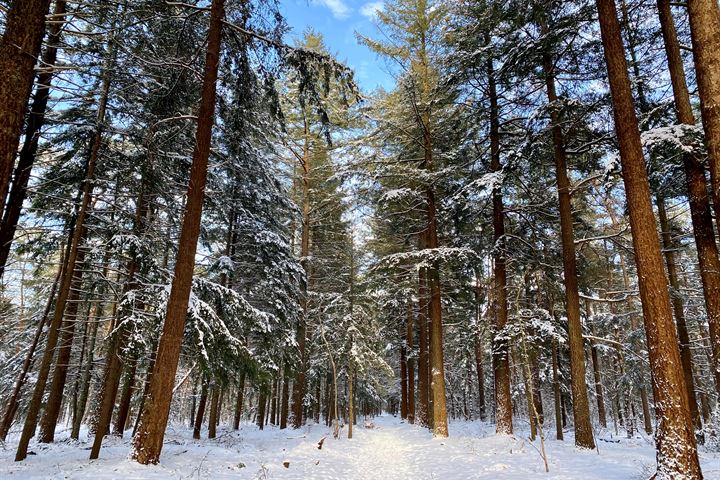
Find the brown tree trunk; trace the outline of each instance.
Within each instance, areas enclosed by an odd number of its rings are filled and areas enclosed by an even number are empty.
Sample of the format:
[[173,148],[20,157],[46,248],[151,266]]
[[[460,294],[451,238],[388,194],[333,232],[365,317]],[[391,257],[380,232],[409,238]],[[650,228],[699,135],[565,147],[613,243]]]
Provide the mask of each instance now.
[[260,430],[264,430],[266,408],[267,396],[265,389],[266,388],[263,384],[260,388],[258,399],[257,415],[257,419],[256,423]]
[[401,419],[407,419],[408,405],[407,363],[406,352],[406,344],[401,337],[399,361],[400,361],[400,380],[401,388],[400,411]]
[[211,15],[201,101],[199,110],[197,131],[184,217],[179,242],[173,281],[167,307],[167,312],[158,348],[150,386],[138,429],[134,439],[131,457],[142,464],[154,464],[159,461],[172,398],[172,390],[178,365],[193,276],[204,196],[215,106],[216,84],[217,80],[224,6],[224,0],[212,0]]
[[215,385],[212,389],[211,404],[208,423],[208,438],[211,439],[216,438],[217,427],[217,423],[219,418],[219,410],[220,390],[219,386]]
[[290,378],[288,374],[288,367],[286,361],[283,371],[283,378],[281,406],[280,417],[280,429],[284,429],[287,428],[287,423],[289,412],[289,384]]
[[564,440],[562,414],[562,407],[561,386],[559,378],[557,343],[553,338],[552,351],[553,387],[555,420],[556,430],[556,439],[561,441]]
[[[75,269],[75,274],[70,287],[71,291],[67,299],[67,304],[64,314],[57,350],[54,369],[48,397],[45,403],[45,410],[40,422],[40,432],[37,440],[43,443],[53,442],[55,430],[64,396],[64,392],[78,317],[78,311],[84,271],[84,260],[86,248],[80,247],[76,260],[79,267]],[[87,227],[83,226],[82,239],[79,241],[83,242],[87,234]]]
[[114,425],[114,434],[119,437],[123,437],[124,432],[130,409],[130,404],[135,387],[135,380],[137,365],[137,360],[134,356],[128,362],[126,373],[120,396],[120,401],[118,405],[118,409]]
[[[695,240],[711,337],[717,340],[720,323],[720,259],[713,229],[712,216],[703,160],[687,153],[683,158],[684,168],[688,191],[688,197]],[[658,0],[658,9],[673,90],[678,122],[687,125],[694,125],[695,121],[687,85],[681,53],[669,0]],[[717,364],[718,348],[713,348],[713,355]],[[684,366],[686,361],[684,351],[681,344]],[[681,343],[683,332],[679,332]],[[720,383],[717,383],[718,390],[720,394]],[[716,378],[718,373],[716,368]]]
[[[710,173],[716,221],[720,231],[720,13],[717,0],[687,0],[687,5],[691,34],[693,56],[695,65],[697,84],[700,99],[701,111],[710,167]],[[720,361],[720,338],[714,338],[713,343],[713,351],[715,355],[716,363]]]
[[695,393],[692,363],[692,353],[683,304],[675,259],[674,248],[664,200],[663,196],[657,195],[656,201],[660,223],[662,241],[667,272],[671,290],[671,300],[678,333],[680,353],[691,415],[696,429],[701,428],[701,421]]
[[651,201],[649,185],[627,69],[614,0],[597,0],[603,45],[607,67],[620,152],[625,190],[628,206],[649,355],[657,412],[660,419],[656,438],[657,446],[658,478],[702,478],[701,474],[682,369],[677,337],[673,323],[669,294],[663,269],[662,258]]
[[[418,330],[419,336],[418,347],[419,351],[418,358],[418,402],[416,412],[416,418],[418,423],[423,426],[428,426],[429,373],[428,331],[427,324],[427,286],[426,269],[422,266],[419,270],[418,297],[419,297],[418,310]],[[421,234],[421,242],[420,249],[424,248],[424,235]]]
[[[506,247],[503,200],[501,186],[497,185],[493,189],[494,273],[493,311],[494,315],[493,348],[493,364],[495,391],[496,417],[496,433],[509,435],[513,433],[512,416],[512,398],[510,390],[510,369],[508,344],[503,331],[507,323],[508,315],[506,259]],[[498,99],[493,60],[489,59],[487,63],[488,87],[488,93],[490,104],[490,150],[491,156],[490,171],[495,172],[502,172],[502,166],[500,162],[500,129]],[[489,45],[489,35],[485,38]]]
[[352,368],[350,368],[350,372],[348,378],[348,439],[353,439],[353,427],[355,415],[354,408],[354,394],[353,389],[354,377],[354,373],[352,372]]
[[[240,422],[242,415],[242,410],[244,398],[245,380],[245,373],[244,371],[240,373],[240,378],[238,382],[238,388],[235,408],[233,426],[235,430],[239,429]],[[285,420],[287,417],[287,410],[285,410]],[[285,385],[285,394],[287,389]],[[285,408],[287,405],[285,399],[285,404]],[[285,428],[282,425],[281,428]],[[285,395],[286,400],[287,395]]]
[[53,358],[58,341],[66,305],[68,301],[80,251],[80,245],[84,237],[85,231],[84,223],[89,212],[92,195],[94,175],[101,141],[102,128],[109,89],[109,82],[104,85],[99,108],[96,131],[87,165],[82,189],[81,198],[67,256],[67,261],[55,306],[54,312],[48,331],[45,350],[38,373],[38,377],[29,407],[16,453],[16,462],[26,459],[29,442],[35,432],[37,419],[41,406]]
[[[67,255],[63,252],[60,259],[60,264],[49,295],[43,315],[37,326],[34,337],[24,361],[19,375],[14,385],[12,394],[7,401],[3,415],[2,424],[0,424],[0,441],[5,442],[8,433],[11,427],[18,406],[18,402],[21,392],[31,368],[35,352],[40,341],[44,329],[48,321],[56,291],[63,273],[65,262]],[[66,250],[61,247],[61,251]]]
[[0,70],[3,74],[3,80],[0,84],[0,211],[4,210],[11,174],[14,165],[28,103],[35,75],[34,69],[40,51],[45,28],[45,18],[49,10],[50,0],[13,0],[5,18],[5,28],[0,45]]
[[202,381],[201,394],[195,418],[193,432],[193,439],[200,439],[203,420],[205,413],[206,406],[207,402],[208,390],[208,383],[207,379],[203,378]]
[[277,425],[278,396],[278,380],[273,378],[273,387],[271,400],[270,424]]
[[600,362],[597,345],[594,341],[591,341],[591,356],[593,368],[593,376],[594,380],[598,412],[600,427],[607,428],[607,421],[604,397],[602,382],[602,378]]
[[567,172],[567,158],[558,108],[553,63],[548,54],[543,53],[543,65],[550,111],[560,217],[562,251],[566,300],[566,310],[568,321],[568,333],[570,360],[571,386],[575,432],[575,445],[582,448],[595,449],[595,444],[590,416],[589,404],[587,391],[584,346],[580,313],[579,293],[573,225],[570,185]]
[[486,403],[485,399],[483,349],[480,326],[481,320],[481,289],[480,276],[478,272],[476,276],[475,303],[476,310],[475,314],[475,325],[476,331],[474,341],[474,349],[476,369],[478,384],[478,400],[479,416],[482,421],[486,421]]
[[33,97],[33,101],[27,123],[24,142],[20,152],[18,164],[15,169],[0,228],[0,278],[2,278],[9,254],[24,200],[27,194],[27,188],[31,171],[36,155],[39,142],[40,131],[43,125],[49,97],[49,93],[55,66],[60,35],[63,25],[66,4],[65,0],[59,0],[55,2],[52,21],[48,29],[47,45],[43,53],[41,61],[41,69],[37,79],[37,86]]
[[312,170],[310,150],[309,127],[307,118],[303,111],[304,133],[303,151],[301,164],[302,170],[302,191],[303,213],[301,235],[301,263],[306,275],[306,281],[301,301],[302,311],[302,316],[298,321],[296,337],[300,362],[298,366],[295,379],[293,383],[292,426],[296,429],[301,427],[303,423],[303,413],[306,377],[306,359],[307,321],[309,313],[309,305],[308,292],[311,279],[311,271],[309,262],[310,250],[310,233],[311,227],[310,208],[311,174]]
[[407,418],[409,423],[414,423],[415,415],[415,373],[414,362],[412,358],[414,346],[414,326],[415,320],[414,318],[411,299],[408,299],[407,308],[406,336],[407,352],[406,362],[407,364]]

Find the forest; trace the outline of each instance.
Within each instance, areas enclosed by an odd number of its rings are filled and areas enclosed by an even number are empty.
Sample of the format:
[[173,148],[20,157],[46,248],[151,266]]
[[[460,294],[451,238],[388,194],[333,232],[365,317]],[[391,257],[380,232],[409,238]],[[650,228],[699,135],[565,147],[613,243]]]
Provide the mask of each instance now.
[[720,6],[717,0],[101,0],[0,0],[0,478],[163,479],[167,478],[424,479],[637,479],[680,480],[720,478]]

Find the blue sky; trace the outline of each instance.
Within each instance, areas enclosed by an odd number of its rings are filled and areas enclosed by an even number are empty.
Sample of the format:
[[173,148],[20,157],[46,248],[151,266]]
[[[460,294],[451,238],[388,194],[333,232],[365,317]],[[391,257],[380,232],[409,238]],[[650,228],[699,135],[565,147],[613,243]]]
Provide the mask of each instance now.
[[293,30],[290,34],[290,39],[301,37],[305,29],[309,27],[323,35],[330,51],[355,71],[356,81],[365,92],[369,92],[380,86],[389,89],[393,87],[393,78],[388,73],[385,63],[366,47],[358,43],[355,36],[355,31],[370,37],[378,37],[378,32],[373,23],[373,12],[378,8],[382,8],[382,1],[374,0],[281,0],[282,12]]

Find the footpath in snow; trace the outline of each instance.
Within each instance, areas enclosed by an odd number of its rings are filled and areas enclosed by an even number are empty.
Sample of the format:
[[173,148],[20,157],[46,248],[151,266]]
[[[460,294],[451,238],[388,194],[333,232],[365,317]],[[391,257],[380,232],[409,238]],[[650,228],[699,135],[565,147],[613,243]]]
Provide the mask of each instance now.
[[[120,479],[124,480],[209,478],[214,479],[376,479],[380,480],[463,479],[529,479],[575,480],[648,479],[654,471],[655,455],[651,439],[642,437],[631,439],[600,434],[599,451],[581,451],[574,448],[571,434],[563,442],[547,439],[550,473],[545,473],[538,442],[531,443],[521,434],[514,436],[495,436],[493,425],[476,422],[453,422],[450,426],[450,439],[434,439],[427,430],[401,422],[398,418],[388,415],[367,420],[374,428],[364,428],[362,418],[355,427],[353,440],[346,439],[347,430],[343,428],[341,440],[333,439],[329,429],[323,425],[312,425],[300,430],[282,430],[272,427],[260,432],[254,425],[246,424],[238,431],[220,429],[217,439],[194,441],[188,429],[170,429],[167,434],[160,465],[144,466],[128,460],[129,439],[109,438],[99,460],[88,461],[90,443],[62,441],[50,445],[31,444],[31,451],[36,452],[23,462],[13,462],[16,440],[12,439],[0,451],[0,479]],[[700,452],[705,478],[720,478],[720,454]],[[316,448],[322,437],[326,437],[322,449]]]

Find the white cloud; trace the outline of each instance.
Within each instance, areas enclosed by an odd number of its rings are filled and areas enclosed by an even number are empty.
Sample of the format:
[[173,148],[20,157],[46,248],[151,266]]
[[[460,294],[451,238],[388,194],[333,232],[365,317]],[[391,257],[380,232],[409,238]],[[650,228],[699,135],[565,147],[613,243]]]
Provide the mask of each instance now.
[[360,9],[360,13],[364,16],[371,19],[375,17],[376,13],[384,8],[384,1],[374,1],[364,4]]
[[343,0],[314,0],[313,3],[327,7],[332,13],[334,17],[338,19],[342,19],[347,18],[350,14],[352,10]]

